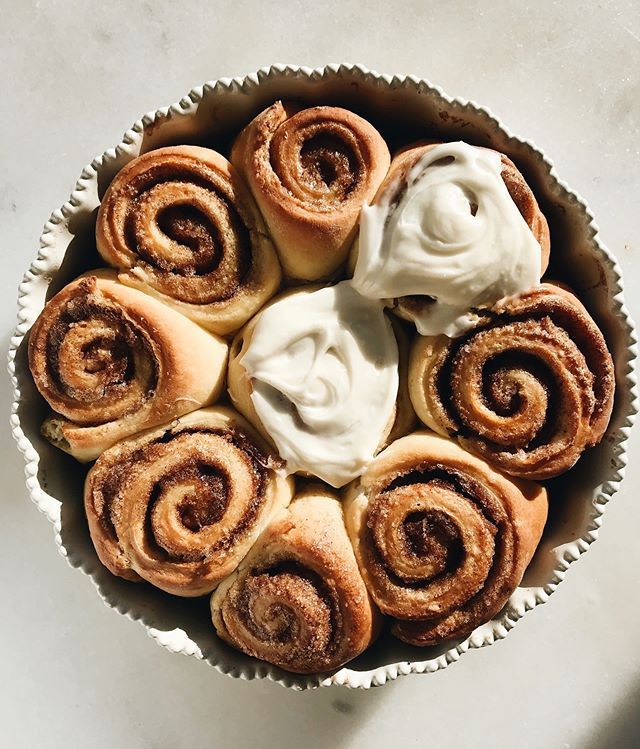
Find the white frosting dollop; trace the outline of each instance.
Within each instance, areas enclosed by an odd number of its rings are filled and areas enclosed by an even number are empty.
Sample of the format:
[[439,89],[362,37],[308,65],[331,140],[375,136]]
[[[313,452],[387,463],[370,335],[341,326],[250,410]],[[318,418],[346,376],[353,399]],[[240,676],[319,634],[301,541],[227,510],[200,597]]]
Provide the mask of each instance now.
[[275,443],[289,473],[300,471],[309,472],[335,487],[341,487],[360,474],[373,457],[392,417],[398,389],[398,350],[394,334],[380,302],[368,300],[358,294],[347,281],[333,286],[310,292],[297,292],[276,302],[261,312],[246,351],[240,361],[251,380],[253,404],[258,416]]
[[365,206],[361,212],[358,254],[352,284],[361,294],[372,299],[389,299],[412,295],[425,295],[435,300],[410,313],[422,335],[460,335],[474,323],[472,308],[487,306],[508,295],[524,291],[539,283],[541,271],[541,248],[510,196],[501,176],[502,165],[500,153],[459,142],[438,145],[425,153],[407,174],[405,189],[395,181],[372,206]]

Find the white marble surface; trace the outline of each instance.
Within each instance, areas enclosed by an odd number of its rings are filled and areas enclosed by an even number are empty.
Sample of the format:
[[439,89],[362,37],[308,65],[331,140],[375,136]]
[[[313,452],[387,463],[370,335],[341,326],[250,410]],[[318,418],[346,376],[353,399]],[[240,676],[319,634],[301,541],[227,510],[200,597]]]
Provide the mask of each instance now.
[[[358,61],[381,71],[416,73],[440,84],[448,93],[474,99],[494,109],[513,131],[537,141],[555,161],[559,174],[591,203],[606,243],[618,256],[625,274],[628,305],[639,320],[640,236],[637,217],[640,200],[640,11],[636,2],[537,2],[513,11],[514,3],[353,0],[200,3],[153,0],[137,3],[82,1],[22,3],[0,0],[0,205],[2,330],[5,349],[14,323],[16,285],[35,252],[41,227],[48,214],[66,198],[84,163],[113,143],[141,113],[180,98],[190,87],[212,78],[246,73],[274,61],[313,65],[336,61]],[[528,614],[503,643],[469,654],[441,674],[411,677],[366,693],[333,688],[299,695],[269,683],[232,681],[197,661],[168,654],[147,638],[142,628],[104,608],[90,582],[67,566],[54,549],[51,528],[27,499],[20,458],[5,426],[0,434],[4,491],[0,507],[2,605],[0,609],[0,744],[13,747],[288,747],[436,746],[457,747],[577,747],[591,749],[640,746],[640,568],[637,433],[631,443],[631,464],[624,487],[608,509],[599,541],[572,569],[552,601]],[[7,376],[0,384],[2,411],[8,413],[10,398]]]

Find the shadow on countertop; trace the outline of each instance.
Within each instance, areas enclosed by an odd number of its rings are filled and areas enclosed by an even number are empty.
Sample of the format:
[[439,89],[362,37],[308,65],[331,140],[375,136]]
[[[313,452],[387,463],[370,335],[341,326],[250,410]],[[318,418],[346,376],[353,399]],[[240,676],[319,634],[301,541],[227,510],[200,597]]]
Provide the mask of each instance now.
[[609,713],[602,716],[599,720],[595,721],[595,729],[591,730],[591,735],[582,745],[583,749],[632,749],[640,746],[640,681],[629,685],[625,697],[612,705]]

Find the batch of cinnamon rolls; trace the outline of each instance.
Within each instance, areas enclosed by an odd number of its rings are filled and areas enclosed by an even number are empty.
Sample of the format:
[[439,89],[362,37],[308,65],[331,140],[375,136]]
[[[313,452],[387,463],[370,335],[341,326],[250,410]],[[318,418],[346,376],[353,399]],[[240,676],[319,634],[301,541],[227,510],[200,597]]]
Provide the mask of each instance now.
[[211,596],[212,622],[219,636],[234,647],[293,672],[330,672],[363,652],[385,627],[404,642],[426,647],[459,640],[501,611],[520,582],[542,535],[549,505],[544,481],[567,471],[605,434],[614,401],[614,368],[603,335],[575,294],[564,285],[541,280],[553,251],[547,222],[526,180],[506,155],[462,142],[413,144],[392,157],[383,136],[366,120],[342,108],[275,103],[255,117],[236,138],[228,158],[208,148],[181,145],[148,152],[125,165],[104,193],[97,218],[96,246],[106,266],[84,274],[50,299],[30,333],[30,367],[36,386],[52,409],[41,430],[53,444],[90,466],[83,496],[89,529],[99,559],[115,575],[180,596]]

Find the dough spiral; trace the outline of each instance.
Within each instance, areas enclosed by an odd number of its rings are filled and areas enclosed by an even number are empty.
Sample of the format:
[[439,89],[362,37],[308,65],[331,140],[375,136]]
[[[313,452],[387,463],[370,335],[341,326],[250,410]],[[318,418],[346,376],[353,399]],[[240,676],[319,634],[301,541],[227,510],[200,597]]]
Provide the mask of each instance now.
[[97,220],[96,235],[98,250],[108,264],[119,269],[119,280],[157,297],[209,330],[219,334],[232,333],[248,320],[280,286],[281,273],[276,254],[259,212],[248,189],[229,162],[214,150],[193,146],[175,146],[150,151],[130,162],[118,173],[102,199]]
[[88,474],[85,484],[85,507],[92,539],[101,562],[114,574],[129,580],[145,580],[170,593],[182,596],[195,596],[207,593],[236,568],[274,512],[288,504],[292,495],[292,483],[281,474],[281,462],[242,418],[230,409],[215,407],[200,410],[184,416],[172,423],[120,442],[101,455]]
[[236,648],[290,671],[301,673],[321,672],[335,669],[358,655],[372,642],[378,631],[378,612],[372,604],[361,576],[345,528],[342,507],[336,497],[323,489],[314,487],[298,495],[287,509],[278,514],[264,532],[238,570],[215,591],[211,599],[213,621],[219,635]]
[[43,425],[43,434],[56,445],[82,461],[92,460],[120,439],[210,403],[219,395],[224,382],[227,357],[226,343],[152,297],[118,282],[114,271],[98,270],[76,279],[49,301],[31,330],[29,342],[29,364],[36,386],[55,412]]
[[258,115],[239,135],[232,149],[231,160],[250,186],[275,242],[285,274],[295,279],[314,280],[330,276],[345,262],[355,233],[362,205],[373,198],[389,167],[390,155],[385,141],[372,125],[354,113],[337,107],[321,106],[303,109],[293,104],[278,101]]
[[443,336],[417,338],[410,355],[409,386],[412,402],[419,418],[436,431],[457,437],[461,445],[510,474],[535,479],[546,479],[564,472],[573,466],[584,450],[601,441],[609,422],[615,390],[613,362],[601,332],[577,298],[563,287],[545,283],[535,289],[501,301],[464,337],[452,340]]
[[532,482],[510,479],[455,444],[437,435],[418,432],[396,441],[379,455],[360,478],[349,487],[345,504],[347,526],[365,582],[374,600],[383,612],[394,619],[392,630],[400,639],[421,646],[435,645],[443,641],[464,637],[498,612],[518,585],[541,537],[547,514],[546,491]]

